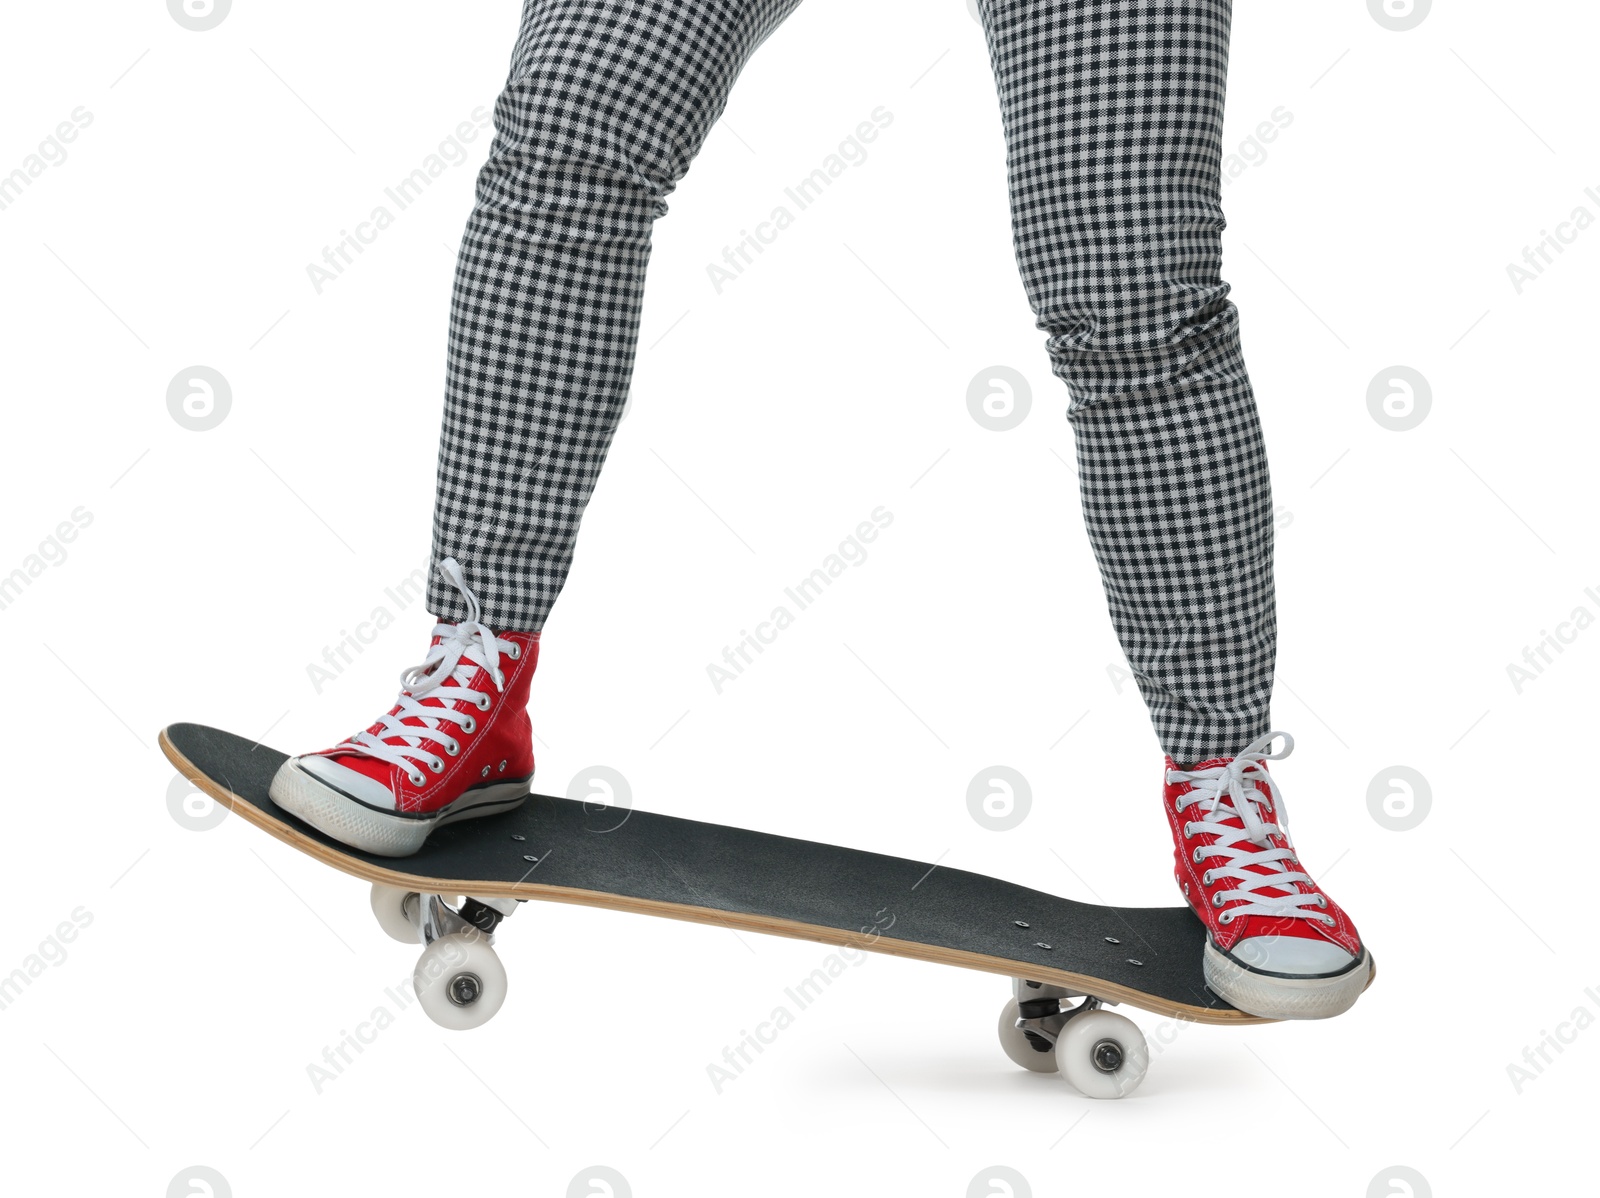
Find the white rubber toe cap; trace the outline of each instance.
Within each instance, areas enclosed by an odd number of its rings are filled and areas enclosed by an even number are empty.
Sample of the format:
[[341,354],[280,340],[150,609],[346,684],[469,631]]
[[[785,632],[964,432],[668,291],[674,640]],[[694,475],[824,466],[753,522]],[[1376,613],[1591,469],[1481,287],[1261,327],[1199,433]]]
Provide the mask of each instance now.
[[274,776],[269,791],[272,800],[284,810],[331,837],[357,849],[382,856],[406,856],[418,851],[433,828],[458,820],[478,818],[514,809],[527,800],[532,776],[473,786],[449,804],[426,813],[399,812],[395,797],[386,786],[325,757],[313,755],[285,760]]
[[1230,951],[1236,961],[1255,971],[1293,977],[1317,977],[1343,973],[1354,963],[1355,957],[1338,945],[1326,940],[1295,936],[1259,936],[1240,940]]
[[[1242,941],[1228,954],[1208,942],[1204,951],[1204,975],[1209,988],[1242,1011],[1269,1019],[1320,1019],[1337,1015],[1351,1008],[1372,977],[1372,958],[1366,949],[1358,960],[1329,942],[1296,937],[1254,937]],[[1266,963],[1258,963],[1245,956],[1245,952],[1263,955]],[[1301,971],[1290,972],[1289,966]]]
[[276,772],[268,793],[279,807],[348,846],[382,856],[406,856],[418,850],[438,819],[405,818],[396,811],[395,797],[381,784],[322,756],[290,758]]
[[387,786],[328,757],[315,755],[294,758],[291,763],[308,775],[332,789],[365,805],[383,811],[397,810],[397,798]]

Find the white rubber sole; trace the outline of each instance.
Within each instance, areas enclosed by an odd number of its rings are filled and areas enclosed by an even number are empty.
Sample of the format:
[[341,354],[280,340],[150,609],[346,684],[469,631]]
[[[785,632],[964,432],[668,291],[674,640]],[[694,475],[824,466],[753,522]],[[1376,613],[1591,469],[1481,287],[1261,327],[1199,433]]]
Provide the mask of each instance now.
[[1364,949],[1361,958],[1345,972],[1327,977],[1293,977],[1261,973],[1250,969],[1231,959],[1208,942],[1204,954],[1204,977],[1210,989],[1240,1010],[1264,1018],[1289,1020],[1322,1019],[1341,1014],[1353,1006],[1370,980],[1373,967],[1371,955]]
[[408,856],[418,851],[434,829],[452,822],[496,814],[517,808],[530,793],[531,779],[497,783],[467,791],[457,802],[428,817],[409,817],[380,811],[339,792],[298,767],[296,759],[291,758],[277,770],[268,792],[277,805],[327,835],[357,850],[388,857]]

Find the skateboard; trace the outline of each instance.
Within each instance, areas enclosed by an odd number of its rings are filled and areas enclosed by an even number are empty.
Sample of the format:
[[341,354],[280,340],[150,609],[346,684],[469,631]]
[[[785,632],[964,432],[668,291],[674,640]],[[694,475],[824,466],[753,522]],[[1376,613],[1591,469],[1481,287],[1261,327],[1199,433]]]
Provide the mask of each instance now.
[[492,1017],[504,1001],[508,981],[491,944],[499,924],[525,900],[570,903],[812,941],[854,951],[883,953],[1009,977],[1013,992],[999,1014],[1000,1045],[1013,1062],[1036,1072],[1059,1072],[1090,1097],[1121,1097],[1140,1084],[1149,1062],[1147,1043],[1134,1021],[1104,1008],[1121,1003],[1175,1019],[1222,1025],[1272,1022],[1235,1009],[1206,987],[1202,969],[1205,928],[1188,908],[1121,908],[1083,903],[958,869],[760,832],[558,797],[532,796],[516,810],[439,827],[416,855],[396,859],[351,850],[274,805],[268,786],[286,755],[223,731],[181,722],[162,731],[160,747],[182,775],[243,819],[317,860],[372,884],[371,905],[381,927],[395,939],[425,946],[414,975],[420,1004],[437,1023],[450,1028],[474,1028]]

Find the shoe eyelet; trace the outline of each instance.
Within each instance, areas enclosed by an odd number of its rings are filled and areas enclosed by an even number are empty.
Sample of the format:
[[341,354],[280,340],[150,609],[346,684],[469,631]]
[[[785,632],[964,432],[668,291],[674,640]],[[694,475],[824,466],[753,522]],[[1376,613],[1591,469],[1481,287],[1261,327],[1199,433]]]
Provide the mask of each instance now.
[[1196,847],[1192,855],[1192,860],[1198,864],[1204,859],[1202,848]]
[[416,787],[422,787],[426,782],[426,778],[419,773],[417,774],[408,774],[407,777],[411,784]]
[[488,711],[491,705],[492,700],[487,693],[480,693],[476,705],[481,711]]
[[1224,900],[1224,893],[1219,891],[1213,897],[1212,901],[1214,906],[1219,908],[1223,906]]
[[442,773],[445,767],[444,761],[437,757],[430,759],[429,765],[434,773]]
[[1212,870],[1207,870],[1202,874],[1201,879],[1203,885],[1208,886],[1212,884],[1213,879]]
[[1322,921],[1328,926],[1336,926],[1337,920],[1331,915],[1322,916]]
[[1219,923],[1224,924],[1232,924],[1234,917],[1233,912],[1229,911],[1230,912],[1224,912],[1219,918]]
[[1193,822],[1185,822],[1183,829],[1183,834],[1186,839],[1192,838],[1193,834],[1192,830],[1193,826]]
[[512,646],[508,654],[511,660],[515,661],[520,659],[521,655],[521,647],[513,641]]
[[455,757],[461,752],[461,746],[459,742],[453,741],[444,748],[448,756]]
[[475,733],[477,726],[476,720],[469,716],[462,721],[461,726],[462,731],[467,734]]
[[1174,811],[1181,814],[1184,805],[1181,796],[1174,799]]
[[1326,909],[1328,905],[1328,901],[1325,895],[1318,893],[1316,897],[1320,908]]

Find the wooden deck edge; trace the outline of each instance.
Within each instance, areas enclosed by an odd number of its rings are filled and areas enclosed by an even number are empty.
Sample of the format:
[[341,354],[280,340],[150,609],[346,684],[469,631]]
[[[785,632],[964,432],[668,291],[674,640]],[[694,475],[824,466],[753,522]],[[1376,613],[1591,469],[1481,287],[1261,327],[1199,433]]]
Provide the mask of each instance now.
[[1164,1017],[1204,1024],[1236,1026],[1280,1022],[1229,1008],[1224,1010],[1179,1003],[1071,971],[881,936],[877,937],[799,921],[638,898],[585,889],[534,883],[486,883],[482,880],[443,879],[375,866],[336,852],[270,816],[205,775],[174,746],[163,729],[159,737],[160,748],[177,770],[219,803],[282,842],[346,874],[368,881],[426,893],[465,894],[564,903],[652,916],[867,951],[1066,987],[1111,1002],[1128,1004]]

